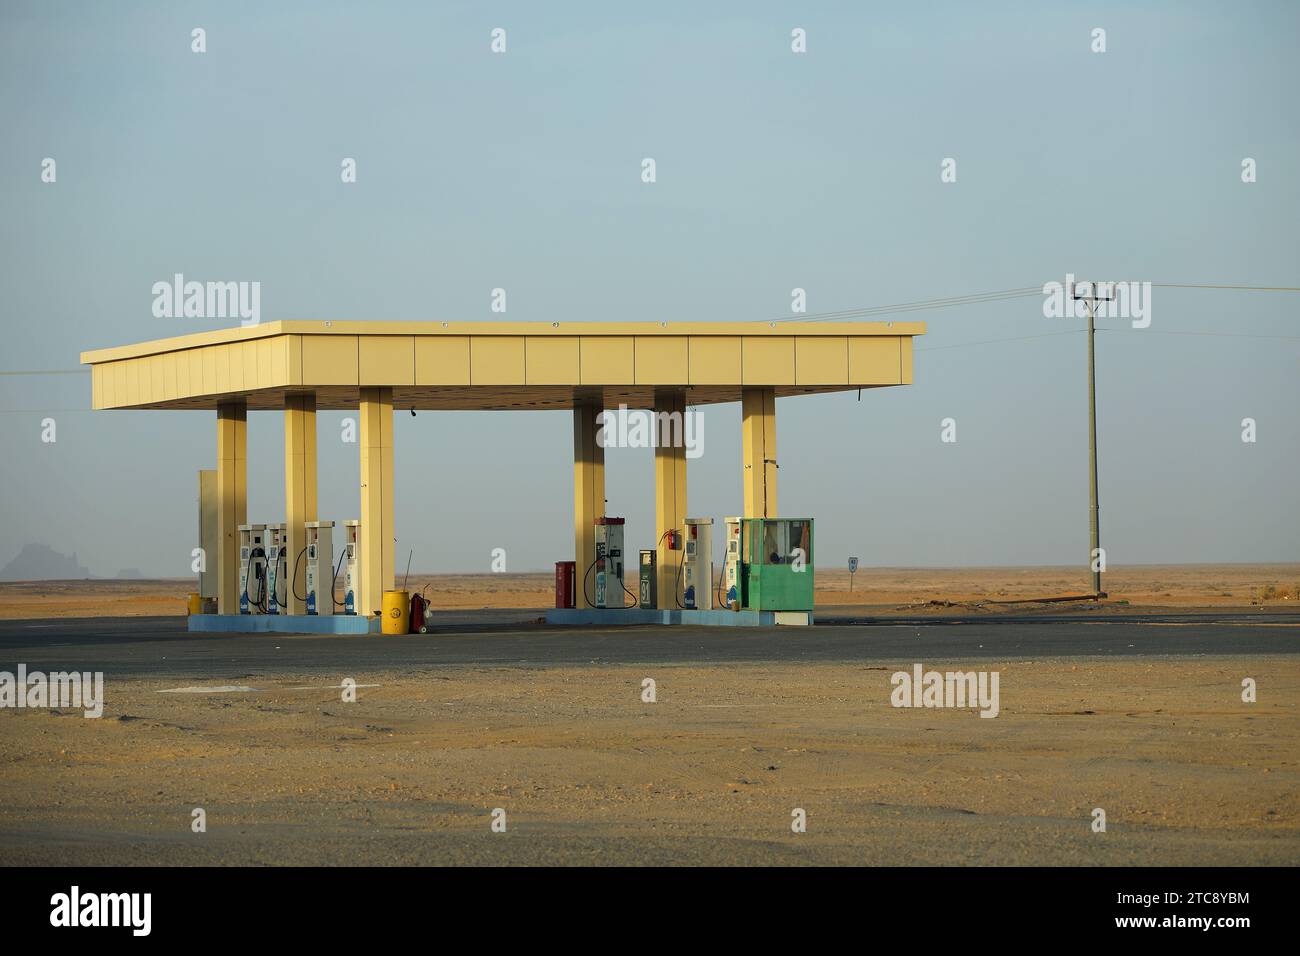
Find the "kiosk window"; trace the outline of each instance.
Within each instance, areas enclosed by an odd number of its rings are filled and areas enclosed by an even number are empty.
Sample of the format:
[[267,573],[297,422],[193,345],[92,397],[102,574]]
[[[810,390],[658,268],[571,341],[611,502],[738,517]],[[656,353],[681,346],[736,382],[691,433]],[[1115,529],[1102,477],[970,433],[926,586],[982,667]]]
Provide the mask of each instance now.
[[788,563],[787,530],[785,521],[777,520],[764,521],[763,528],[763,546],[762,563],[772,565]]
[[801,520],[793,520],[788,523],[788,560],[793,561],[795,557],[794,551],[799,548],[802,552],[803,560],[806,564],[813,564],[813,557],[811,551],[811,526],[809,522]]

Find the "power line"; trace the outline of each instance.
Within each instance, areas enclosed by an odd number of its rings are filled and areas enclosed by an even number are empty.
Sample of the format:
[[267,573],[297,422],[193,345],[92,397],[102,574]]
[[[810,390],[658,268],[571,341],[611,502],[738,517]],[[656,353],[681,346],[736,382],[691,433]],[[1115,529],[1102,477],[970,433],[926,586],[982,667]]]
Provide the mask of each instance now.
[[[859,318],[874,315],[896,314],[969,305],[1043,295],[1042,286],[1035,286],[989,292],[905,302],[895,304],[793,316],[784,316],[771,321],[794,322]],[[1153,283],[1151,288],[1246,291],[1257,292],[1292,293],[1300,292],[1300,287],[1260,286],[1223,284],[1169,283]]]
[[1081,333],[1084,329],[1070,329],[1059,331],[1012,337],[936,346],[920,347],[914,347],[914,351],[929,351],[979,346],[991,344],[1011,342],[1055,336]]
[[[1116,328],[1114,329],[1096,329],[1097,332],[1137,332],[1173,335],[1210,336],[1238,338],[1285,340],[1300,340],[1300,336],[1276,335],[1198,331],[1183,331]],[[970,342],[956,343],[948,345],[926,346],[914,346],[914,351],[919,352],[980,346],[988,344],[1005,343],[1069,334],[1084,331],[1083,329],[1070,329],[1061,331]]]
[[167,412],[171,414],[178,412],[192,412],[211,411],[211,409],[195,408],[118,408],[96,409],[88,407],[73,407],[71,408],[0,408],[0,414],[28,414],[32,415],[55,414],[90,413],[100,414],[127,411],[137,414],[144,412]]
[[[793,316],[783,316],[770,321],[788,322],[825,321],[938,309],[1001,301],[1043,295],[1042,287],[1036,286],[911,301],[885,305]],[[1288,293],[1300,292],[1300,287],[1234,285],[1230,284],[1151,283],[1152,288],[1167,288]],[[0,376],[90,375],[90,369],[73,369],[21,370],[0,370]],[[1292,340],[1300,336],[1271,335],[1143,329],[1161,334],[1207,335]],[[917,350],[923,351],[1015,341],[1045,336],[1033,335],[943,346],[934,346]],[[1114,328],[1097,331],[1116,331]]]
[[1041,295],[1041,287],[1007,290],[909,302],[880,306],[794,316],[786,316],[773,321],[795,322],[857,318],[873,315],[894,314],[1013,299]]
[[1098,329],[1097,332],[1116,332],[1139,331],[1146,334],[1205,336],[1282,340],[1300,340],[1300,335],[1276,335],[1249,333],[1239,333],[1189,330],[1128,329],[1121,327],[1117,328]]
[[1152,283],[1152,288],[1177,288],[1200,289],[1213,289],[1247,291],[1278,292],[1300,292],[1300,287],[1273,287],[1238,285],[1214,284],[1168,283]]
[[34,376],[57,375],[76,375],[89,374],[91,369],[56,369],[52,370],[0,370],[0,376]]

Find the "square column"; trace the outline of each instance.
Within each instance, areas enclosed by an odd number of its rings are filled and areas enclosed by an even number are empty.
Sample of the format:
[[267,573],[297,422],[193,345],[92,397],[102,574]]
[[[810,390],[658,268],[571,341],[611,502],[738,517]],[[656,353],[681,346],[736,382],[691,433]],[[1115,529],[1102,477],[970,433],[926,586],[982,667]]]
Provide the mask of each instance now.
[[218,614],[239,614],[239,525],[247,523],[247,405],[241,401],[219,404],[217,410],[217,555],[204,555],[207,561],[215,560],[218,586]]
[[777,480],[775,388],[742,388],[743,517],[777,517]]
[[603,405],[594,403],[575,404],[573,412],[574,436],[575,608],[591,608],[589,595],[594,596],[594,570],[590,585],[587,575],[595,560],[595,519],[603,515],[605,510],[605,449],[597,439]]
[[306,594],[306,557],[300,557],[306,546],[305,522],[318,520],[316,399],[313,393],[286,396],[284,415],[285,439],[285,481],[287,566],[291,577],[287,585],[287,602],[285,613],[292,615],[306,615],[306,600],[297,596]]
[[360,585],[356,611],[359,616],[372,617],[382,612],[383,591],[393,589],[395,579],[393,437],[392,387],[362,387],[360,391],[359,415],[360,465],[360,523],[359,533]]
[[686,405],[685,394],[682,390],[656,389],[655,394],[655,529],[657,557],[657,608],[675,610],[679,608],[679,566],[685,550],[670,550],[665,533],[671,529],[682,531],[687,513],[687,465],[684,428]]

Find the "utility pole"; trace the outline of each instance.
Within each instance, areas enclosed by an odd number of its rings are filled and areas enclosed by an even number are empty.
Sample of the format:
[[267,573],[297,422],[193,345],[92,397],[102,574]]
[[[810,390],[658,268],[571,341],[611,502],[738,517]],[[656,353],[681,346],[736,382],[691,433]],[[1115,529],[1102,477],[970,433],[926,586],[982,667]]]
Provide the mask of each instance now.
[[1094,599],[1106,596],[1102,590],[1100,557],[1098,483],[1095,360],[1095,311],[1097,302],[1109,302],[1115,298],[1112,286],[1108,297],[1097,297],[1097,282],[1087,283],[1090,292],[1085,296],[1080,296],[1072,286],[1071,295],[1075,301],[1085,301],[1088,313],[1089,445],[1089,474],[1091,531],[1090,538],[1091,549],[1089,566],[1092,574],[1092,592]]

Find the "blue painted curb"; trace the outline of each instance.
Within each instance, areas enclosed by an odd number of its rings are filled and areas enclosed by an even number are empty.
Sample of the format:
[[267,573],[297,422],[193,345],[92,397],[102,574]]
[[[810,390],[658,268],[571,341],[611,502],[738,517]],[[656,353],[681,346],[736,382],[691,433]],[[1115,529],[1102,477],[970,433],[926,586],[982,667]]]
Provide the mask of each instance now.
[[[747,627],[777,625],[777,612],[744,610],[736,611],[721,609],[693,611],[689,610],[662,610],[634,608],[616,609],[553,609],[546,612],[546,624],[581,626],[604,625],[644,625],[648,624]],[[808,624],[812,623],[811,611],[808,615]]]
[[379,618],[366,618],[350,615],[227,615],[198,614],[187,617],[188,631],[196,633],[295,633],[318,634],[358,634],[379,633],[381,622]]

